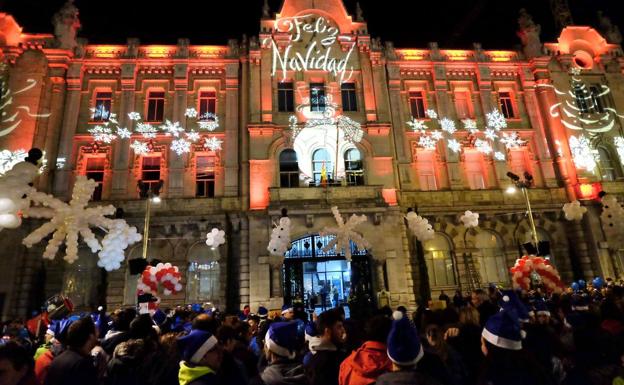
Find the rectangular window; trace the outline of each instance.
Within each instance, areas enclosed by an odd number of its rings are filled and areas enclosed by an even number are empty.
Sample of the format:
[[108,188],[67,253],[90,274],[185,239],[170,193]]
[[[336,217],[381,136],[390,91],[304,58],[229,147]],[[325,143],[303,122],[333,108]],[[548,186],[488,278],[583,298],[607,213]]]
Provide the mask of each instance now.
[[217,102],[216,91],[201,91],[199,97],[199,120],[214,120],[214,116],[213,118],[212,115],[216,115],[216,104]]
[[97,92],[95,96],[94,109],[92,117],[92,121],[97,122],[104,122],[109,120],[111,111],[112,99],[112,92]]
[[93,180],[98,183],[93,193],[92,200],[94,201],[98,201],[102,200],[102,195],[104,176],[105,162],[105,158],[101,157],[91,157],[87,158],[86,167],[86,177]]
[[165,92],[160,91],[156,92],[153,91],[148,94],[147,110],[146,119],[149,122],[163,122],[164,116]]
[[196,160],[196,197],[213,198],[215,195],[215,156],[198,156]]
[[161,179],[161,156],[147,156],[142,158],[142,167],[141,180],[145,183],[149,184],[150,188],[153,192],[155,189],[154,187],[158,184]]
[[278,85],[278,112],[294,112],[294,88],[292,82],[279,82]]
[[424,95],[423,91],[409,91],[409,102],[411,114],[413,118],[418,119],[422,119],[426,118],[426,107]]
[[595,113],[604,113],[604,103],[601,94],[601,87],[597,85],[595,86],[591,86],[590,89],[591,98],[592,106],[591,110]]
[[509,151],[509,155],[510,169],[514,174],[519,175],[523,175],[525,171],[531,171],[527,169],[527,164],[525,156],[525,151],[521,149],[516,149]]
[[435,174],[434,151],[419,151],[417,163],[419,180],[420,188],[423,191],[433,191],[437,190],[437,186]]
[[513,98],[511,92],[499,92],[499,100],[500,108],[501,112],[506,119],[511,119],[516,118],[516,114],[514,108]]
[[313,112],[321,112],[325,111],[326,103],[325,85],[322,83],[310,83],[310,110]]
[[474,118],[472,111],[472,102],[470,92],[465,90],[455,91],[455,107],[458,119],[469,119]]
[[465,166],[468,183],[471,190],[486,189],[484,173],[482,162],[482,156],[480,153],[474,152],[466,152],[465,157]]
[[355,83],[343,83],[341,86],[342,103],[343,111],[348,112],[354,112],[358,110],[357,104],[357,100],[356,89]]

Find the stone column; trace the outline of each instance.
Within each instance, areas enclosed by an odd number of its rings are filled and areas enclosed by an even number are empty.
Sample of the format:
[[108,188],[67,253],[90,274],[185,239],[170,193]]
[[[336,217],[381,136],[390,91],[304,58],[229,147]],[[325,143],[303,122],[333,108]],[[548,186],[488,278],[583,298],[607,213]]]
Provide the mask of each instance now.
[[261,52],[260,75],[260,82],[261,112],[261,122],[272,122],[273,118],[273,96],[272,89],[273,79],[271,75],[271,66],[272,62],[271,58],[272,52],[270,49],[263,49]]
[[[173,111],[172,122],[178,121],[186,130],[188,123],[185,116],[185,112],[187,107],[188,87],[188,64],[175,64],[174,69],[175,77],[174,81],[175,91],[173,105]],[[173,151],[169,149],[168,158],[168,170],[167,179],[168,185],[163,186],[167,192],[167,197],[182,197],[184,193],[184,179],[185,165],[188,154],[179,155]],[[171,140],[176,140],[172,136]]]
[[[111,199],[125,199],[129,197],[134,197],[132,193],[136,191],[136,183],[131,172],[132,166],[129,147],[131,139],[125,139],[119,138],[113,145],[113,151],[111,193]],[[133,122],[129,120],[128,113],[135,111],[135,101],[136,81],[135,76],[136,64],[123,64],[121,70],[121,92],[118,119],[120,127],[125,127],[131,131],[135,128],[130,126]]]
[[280,256],[269,256],[269,264],[271,271],[271,298],[283,298],[282,277],[282,271],[284,258]]
[[49,110],[51,114],[47,123],[47,127],[44,138],[37,145],[45,151],[48,162],[48,172],[41,175],[38,182],[39,188],[45,191],[50,191],[56,170],[56,161],[58,156],[59,142],[61,135],[61,127],[63,115],[63,105],[66,93],[66,85],[64,76],[56,76],[50,78],[51,86],[51,97]]
[[375,96],[375,90],[373,85],[372,64],[369,55],[369,53],[364,50],[365,46],[361,46],[358,52],[359,52],[360,65],[362,76],[362,87],[364,100],[364,104],[367,121],[374,122],[372,121],[377,121],[377,110]]
[[373,286],[375,293],[379,292],[383,290],[388,290],[384,275],[384,268],[386,261],[384,258],[374,257],[372,260],[374,271],[375,278]]
[[237,60],[235,63],[230,63],[226,65],[226,75],[225,126],[224,155],[224,196],[239,196],[239,134],[239,79],[239,64]]

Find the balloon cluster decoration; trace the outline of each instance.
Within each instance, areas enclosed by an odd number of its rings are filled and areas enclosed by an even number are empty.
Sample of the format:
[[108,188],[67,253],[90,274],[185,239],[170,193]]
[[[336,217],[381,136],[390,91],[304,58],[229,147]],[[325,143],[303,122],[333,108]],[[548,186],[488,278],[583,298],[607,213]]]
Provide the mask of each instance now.
[[460,218],[460,220],[466,228],[469,228],[478,227],[479,219],[479,215],[478,213],[474,213],[469,210],[467,210]]
[[141,294],[157,294],[159,290],[159,285],[161,285],[163,294],[167,296],[182,291],[181,275],[177,266],[174,266],[169,263],[159,263],[155,266],[149,266],[145,268],[137,285],[137,291]]
[[351,215],[346,223],[343,218],[338,209],[335,205],[331,210],[337,223],[337,227],[326,227],[319,233],[322,236],[332,235],[336,237],[330,241],[322,250],[326,253],[335,247],[337,253],[343,251],[347,260],[351,261],[351,242],[353,242],[358,250],[363,250],[370,248],[370,244],[362,235],[355,231],[355,228],[368,220],[366,215]]
[[408,227],[413,234],[419,241],[423,242],[434,238],[435,233],[431,225],[426,218],[419,216],[416,212],[410,211],[405,217],[408,223]]
[[602,196],[603,210],[601,216],[602,227],[610,247],[616,249],[624,248],[624,231],[621,230],[624,228],[624,209],[623,205],[619,203],[615,195],[608,194]]
[[213,228],[207,235],[206,245],[212,248],[213,250],[218,248],[220,245],[225,244],[225,232],[216,228]]
[[[22,242],[28,249],[51,234],[53,234],[43,253],[43,258],[53,260],[62,244],[66,244],[66,254],[64,258],[68,263],[74,263],[78,258],[78,244],[79,234],[93,253],[100,252],[98,265],[109,271],[118,269],[125,257],[124,250],[131,244],[139,241],[143,238],[134,227],[129,227],[125,221],[120,219],[112,219],[105,217],[115,214],[116,209],[113,205],[106,206],[86,207],[97,185],[95,181],[88,179],[84,176],[77,176],[70,203],[66,203],[50,195],[40,192],[32,192],[27,198],[42,205],[27,208],[23,210],[24,217],[41,218],[51,220],[29,234]],[[98,227],[108,232],[101,244],[89,227]]]
[[578,221],[582,219],[583,215],[587,212],[587,208],[582,206],[578,200],[568,203],[564,204],[563,209],[565,217],[568,221]]
[[271,256],[283,256],[288,250],[290,246],[291,242],[290,234],[291,230],[291,220],[287,216],[286,210],[283,210],[283,215],[280,219],[279,223],[274,225],[272,232],[270,241],[267,248]]
[[541,257],[533,256],[525,256],[515,262],[517,263],[510,269],[512,276],[512,283],[514,287],[529,291],[531,287],[531,278],[532,274],[538,274],[544,287],[549,292],[561,293],[564,287],[559,274],[555,267],[547,260]]
[[28,200],[22,198],[35,190],[29,185],[37,175],[39,170],[34,164],[26,162],[21,162],[14,165],[13,168],[0,177],[0,231],[4,228],[13,229],[19,227],[22,221],[20,214],[21,211],[30,204]]

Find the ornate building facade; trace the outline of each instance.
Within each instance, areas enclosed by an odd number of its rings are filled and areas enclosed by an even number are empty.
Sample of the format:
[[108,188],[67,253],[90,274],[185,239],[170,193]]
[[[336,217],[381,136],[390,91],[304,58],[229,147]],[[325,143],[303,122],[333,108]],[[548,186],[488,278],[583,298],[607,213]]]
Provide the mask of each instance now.
[[[371,37],[360,11],[351,17],[340,0],[286,0],[275,16],[265,6],[258,36],[220,46],[196,46],[181,38],[176,46],[144,45],[132,38],[126,45],[92,45],[76,36],[79,11],[69,2],[55,17],[55,35],[24,33],[11,15],[1,14],[0,46],[4,80],[0,150],[44,149],[49,163],[36,182],[37,188],[67,199],[76,176],[85,175],[99,183],[93,199],[123,208],[125,220],[142,230],[147,202],[139,198],[138,181],[153,185],[162,179],[161,203],[153,206],[147,257],[178,265],[184,276],[184,291],[162,299],[164,303],[207,302],[232,310],[246,304],[275,308],[296,299],[342,303],[355,293],[415,308],[418,298],[495,283],[510,284],[509,270],[531,236],[523,196],[504,193],[511,183],[506,174],[530,172],[535,182],[529,192],[539,239],[564,280],[624,275],[624,246],[604,232],[597,192],[624,195],[624,128],[624,56],[620,45],[610,43],[591,27],[567,26],[556,42],[541,44],[538,28],[524,12],[519,22],[524,51],[487,51],[477,44],[470,50],[448,50],[431,43],[428,48],[399,49]],[[136,303],[136,275],[131,275],[127,263],[111,274],[99,269],[87,248],[75,264],[41,260],[42,248],[25,249],[18,241],[37,225],[34,220],[26,220],[20,229],[0,232],[0,310],[4,317],[24,315],[53,293],[66,292],[78,306],[122,306]],[[371,246],[346,261],[342,253],[324,248],[331,238],[319,235],[325,227],[335,225],[330,207],[337,206],[343,214],[365,214],[369,220],[358,229]],[[292,247],[285,256],[271,256],[267,248],[272,229],[285,207],[292,222]],[[434,238],[421,243],[409,232],[404,219],[407,208],[414,208],[434,226]],[[581,221],[566,221],[561,206],[578,198],[589,211]],[[214,250],[205,244],[206,233],[215,227],[226,231],[226,244]],[[479,229],[466,229],[458,219],[468,209],[480,214]],[[197,137],[176,144],[176,123]],[[142,244],[129,248],[126,260],[142,257]],[[165,125],[169,131],[149,134],[150,127]],[[354,135],[337,123],[353,122]],[[111,126],[127,129],[127,134],[105,130]]]

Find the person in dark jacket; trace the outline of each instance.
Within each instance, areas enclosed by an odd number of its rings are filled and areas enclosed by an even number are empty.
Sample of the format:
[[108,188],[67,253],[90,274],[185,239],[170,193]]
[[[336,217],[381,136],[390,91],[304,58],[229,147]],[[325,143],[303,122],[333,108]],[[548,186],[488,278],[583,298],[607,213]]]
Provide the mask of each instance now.
[[317,322],[318,331],[320,339],[320,343],[315,348],[315,352],[305,366],[305,371],[311,385],[338,385],[339,370],[341,362],[346,358],[346,354],[340,349],[346,341],[347,336],[342,319],[338,311],[333,309],[324,312],[319,315]]
[[132,308],[127,308],[129,309],[117,310],[111,315],[112,325],[112,329],[107,332],[105,336],[100,336],[102,339],[101,345],[105,352],[111,357],[117,345],[130,339],[130,335],[129,331],[130,325],[136,316],[136,310]]
[[200,330],[192,330],[189,334],[178,339],[178,344],[180,348],[182,359],[180,363],[179,380],[179,385],[216,385],[220,384],[217,374],[223,359],[223,350],[216,337],[209,332]]
[[69,326],[66,339],[68,348],[52,361],[45,381],[45,385],[71,385],[98,384],[98,375],[94,361],[91,355],[91,350],[96,346],[97,342],[96,329],[93,320],[89,317],[85,317],[76,321]]
[[270,326],[266,334],[264,345],[264,352],[268,365],[261,370],[260,376],[264,385],[304,385],[308,384],[303,366],[295,359],[300,348],[297,337],[297,324],[294,322],[274,322]]
[[425,354],[416,330],[402,313],[397,311],[393,315],[394,320],[387,341],[387,352],[388,356],[392,362],[392,371],[379,376],[375,385],[439,385],[434,379],[418,370],[417,365],[421,360]]
[[10,341],[0,346],[0,384],[5,385],[38,385],[33,369],[34,363],[31,355],[27,348],[15,341]]

